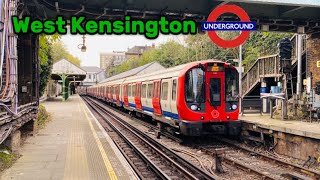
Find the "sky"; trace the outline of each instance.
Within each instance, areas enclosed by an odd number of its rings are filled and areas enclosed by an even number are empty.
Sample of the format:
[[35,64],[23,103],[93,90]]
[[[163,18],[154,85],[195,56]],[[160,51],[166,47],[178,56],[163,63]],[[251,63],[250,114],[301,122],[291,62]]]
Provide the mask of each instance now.
[[100,66],[100,58],[99,54],[103,52],[121,51],[125,51],[130,48],[136,45],[142,46],[146,45],[150,46],[155,42],[156,47],[161,44],[169,40],[173,40],[183,44],[184,36],[168,35],[159,35],[158,39],[152,40],[147,39],[142,35],[86,35],[85,42],[86,47],[87,45],[87,52],[81,52],[77,45],[82,44],[82,35],[74,35],[68,34],[62,36],[61,40],[66,46],[69,52],[76,57],[80,58],[81,62],[81,66]]

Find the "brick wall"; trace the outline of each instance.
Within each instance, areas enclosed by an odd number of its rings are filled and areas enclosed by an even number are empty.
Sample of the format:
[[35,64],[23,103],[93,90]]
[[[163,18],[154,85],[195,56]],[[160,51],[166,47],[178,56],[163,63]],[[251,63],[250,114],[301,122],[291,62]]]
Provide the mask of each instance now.
[[312,85],[313,87],[315,86],[315,82],[320,81],[320,67],[317,67],[317,61],[320,61],[320,33],[315,34],[311,35],[310,35],[307,40],[307,76],[309,76],[311,72],[313,77],[312,81]]

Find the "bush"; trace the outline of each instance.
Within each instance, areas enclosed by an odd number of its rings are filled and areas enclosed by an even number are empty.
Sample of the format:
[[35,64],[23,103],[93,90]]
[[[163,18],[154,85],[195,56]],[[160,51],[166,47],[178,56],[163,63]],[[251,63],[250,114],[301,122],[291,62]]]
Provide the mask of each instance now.
[[45,127],[46,122],[50,121],[51,117],[49,113],[46,111],[45,107],[41,104],[40,103],[39,110],[37,116],[36,124],[37,128],[37,129],[41,129]]

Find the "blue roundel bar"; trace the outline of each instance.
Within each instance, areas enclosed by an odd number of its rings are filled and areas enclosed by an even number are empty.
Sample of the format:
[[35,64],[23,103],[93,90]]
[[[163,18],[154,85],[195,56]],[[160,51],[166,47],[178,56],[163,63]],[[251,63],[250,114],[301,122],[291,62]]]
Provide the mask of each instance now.
[[201,26],[202,31],[255,31],[256,29],[256,22],[203,22],[202,21]]

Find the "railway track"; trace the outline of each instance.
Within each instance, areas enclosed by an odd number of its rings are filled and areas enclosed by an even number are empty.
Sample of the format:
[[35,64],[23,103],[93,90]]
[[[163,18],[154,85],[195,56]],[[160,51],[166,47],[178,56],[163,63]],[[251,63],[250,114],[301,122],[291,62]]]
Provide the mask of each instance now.
[[119,117],[112,112],[106,109],[104,105],[88,97],[83,97],[88,106],[101,118],[106,121],[108,125],[119,137],[112,136],[114,141],[138,175],[142,179],[217,179],[219,178],[206,172],[184,159],[170,149],[161,144]]
[[[191,144],[192,147],[198,149],[211,156],[217,157],[219,149],[223,149],[225,153],[222,158],[222,162],[227,165],[235,167],[251,174],[256,175],[264,179],[279,179],[278,177],[285,179],[320,179],[320,173],[310,169],[279,159],[267,155],[248,148],[248,147],[241,146],[238,142],[224,138],[209,137],[215,140],[215,142],[220,142],[221,145],[208,147],[209,146]],[[279,173],[277,174],[270,169],[265,171],[258,167],[254,163],[243,160],[245,159],[250,160],[250,157],[254,157],[258,157],[257,162],[264,162],[261,164],[270,164],[270,167],[277,167],[282,168],[283,172]],[[134,120],[155,131],[159,130],[157,126],[151,124],[141,120],[136,117]],[[174,136],[169,133],[163,133],[163,135],[172,140],[176,142],[182,142],[182,140]],[[116,109],[114,109],[117,113],[121,113],[122,115],[126,115],[126,114]],[[208,172],[213,173],[210,169]],[[188,154],[187,151],[183,153]]]

